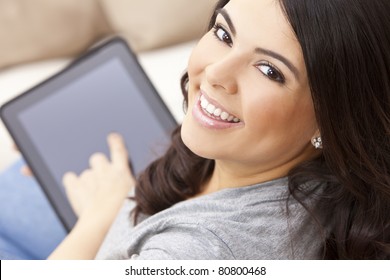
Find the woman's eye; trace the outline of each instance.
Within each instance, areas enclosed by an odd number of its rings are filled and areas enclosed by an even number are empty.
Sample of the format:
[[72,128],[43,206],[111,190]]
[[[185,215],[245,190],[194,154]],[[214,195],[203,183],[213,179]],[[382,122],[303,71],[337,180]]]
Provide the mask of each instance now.
[[273,66],[268,63],[262,63],[264,64],[259,64],[257,67],[261,72],[263,74],[267,77],[272,80],[280,83],[284,83],[285,81],[285,79],[283,75]]
[[230,46],[232,45],[232,40],[229,33],[223,28],[220,25],[216,24],[213,29],[213,32],[216,37],[218,40],[223,42]]

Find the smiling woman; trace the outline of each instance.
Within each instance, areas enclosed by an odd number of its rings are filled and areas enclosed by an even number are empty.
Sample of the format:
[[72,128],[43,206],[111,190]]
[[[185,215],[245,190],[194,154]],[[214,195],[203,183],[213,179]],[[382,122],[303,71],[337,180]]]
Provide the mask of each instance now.
[[[187,112],[182,124],[172,133],[172,145],[164,156],[152,163],[135,181],[127,165],[126,150],[120,136],[112,134],[109,139],[111,160],[96,154],[91,159],[90,168],[80,175],[68,172],[63,181],[80,217],[74,229],[53,253],[50,258],[175,259],[390,259],[390,141],[390,54],[387,49],[390,44],[390,3],[386,0],[333,0],[321,1],[299,0],[220,0],[211,19],[209,29],[194,49],[189,60],[187,71],[181,81]],[[135,191],[133,198],[125,200],[128,191]],[[124,199],[127,203],[119,210]]]
[[[368,3],[362,0],[324,1],[290,1],[220,0],[210,23],[209,30],[194,50],[189,63],[188,72],[181,81],[188,111],[181,128],[173,134],[173,147],[166,156],[151,166],[139,180],[136,190],[136,215],[141,213],[153,215],[181,201],[207,193],[218,194],[220,189],[230,190],[237,199],[230,201],[242,215],[235,221],[241,224],[253,222],[249,228],[255,237],[236,237],[228,241],[225,235],[215,228],[209,227],[231,249],[244,240],[252,240],[251,249],[243,255],[234,255],[240,258],[320,258],[343,259],[390,259],[390,223],[388,217],[390,202],[390,153],[389,149],[390,57],[387,47],[390,43],[390,4],[386,1],[376,0]],[[280,198],[281,206],[273,212],[265,205],[253,210],[263,202],[260,192],[266,190],[269,182],[285,186],[288,196],[285,200],[275,185],[269,195]],[[253,204],[239,204],[239,191],[249,190],[241,186],[257,185],[259,193],[247,198],[258,202]],[[215,214],[214,218],[222,224],[227,224],[224,214]],[[290,240],[291,247],[282,245],[284,236]],[[251,218],[243,214],[250,208],[254,212]],[[275,178],[286,178],[286,186]],[[270,237],[279,241],[272,247]],[[266,230],[260,225],[268,221]],[[234,228],[224,229],[231,234]],[[279,228],[284,223],[291,226]]]
[[[288,23],[284,18],[281,8],[268,1],[255,2],[242,5],[235,1],[231,1],[224,8],[217,11],[215,22],[209,33],[202,38],[193,52],[189,62],[188,72],[189,80],[188,100],[189,112],[184,118],[181,133],[184,144],[197,155],[215,160],[216,167],[208,186],[203,186],[205,192],[209,188],[216,190],[228,187],[245,186],[286,176],[289,170],[298,163],[315,157],[319,153],[310,145],[310,139],[316,135],[318,129],[307,79],[296,80],[297,71],[306,77],[301,50]],[[207,113],[216,107],[217,115],[221,109],[232,122],[219,122],[201,109],[208,103]]]

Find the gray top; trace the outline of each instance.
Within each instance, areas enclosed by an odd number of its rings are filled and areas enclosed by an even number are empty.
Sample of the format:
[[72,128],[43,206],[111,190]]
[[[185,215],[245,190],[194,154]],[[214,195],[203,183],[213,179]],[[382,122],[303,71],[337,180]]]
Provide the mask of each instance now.
[[251,186],[222,190],[217,192],[181,202],[165,210],[147,218],[134,227],[129,218],[129,212],[134,206],[134,202],[130,201],[126,202],[105,240],[97,256],[98,259],[316,259],[320,258],[320,251],[322,240],[317,227],[309,215],[298,202],[290,197],[289,204],[289,214],[286,209],[286,200],[288,196],[286,177],[272,181]]

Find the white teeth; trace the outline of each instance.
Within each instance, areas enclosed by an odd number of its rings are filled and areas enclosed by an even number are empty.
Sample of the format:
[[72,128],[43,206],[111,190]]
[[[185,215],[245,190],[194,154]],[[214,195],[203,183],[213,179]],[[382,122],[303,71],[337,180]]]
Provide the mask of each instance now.
[[202,95],[201,94],[200,100],[200,104],[203,109],[210,114],[216,117],[220,117],[221,119],[225,121],[232,122],[232,121],[236,123],[240,122],[240,119],[224,111],[221,110],[223,109],[218,108],[214,105],[208,102],[208,100]]
[[210,112],[208,113],[213,114],[216,108],[214,105],[210,104],[208,104],[208,106],[206,108],[207,112]]
[[229,114],[225,112],[222,112],[221,116],[220,116],[222,120],[227,120],[229,116]]
[[219,108],[217,108],[214,112],[213,114],[218,117],[222,114],[222,110]]
[[204,97],[202,100],[201,98],[201,107],[203,108],[207,108],[208,103],[206,99],[205,101]]

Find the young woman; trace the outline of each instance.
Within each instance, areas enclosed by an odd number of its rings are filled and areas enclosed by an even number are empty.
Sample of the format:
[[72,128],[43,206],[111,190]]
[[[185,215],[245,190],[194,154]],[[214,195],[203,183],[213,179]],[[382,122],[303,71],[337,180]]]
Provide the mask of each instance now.
[[[127,165],[126,150],[119,135],[109,135],[111,160],[99,154],[91,156],[90,169],[79,175],[68,173],[63,177],[70,199],[80,218],[74,229],[53,253],[50,258],[100,258],[171,259],[390,259],[390,153],[389,149],[390,115],[390,54],[387,49],[390,44],[390,3],[386,0],[328,0],[324,1],[294,0],[221,0],[217,5],[208,31],[193,51],[182,83],[187,109],[183,123],[172,135],[172,145],[165,156],[155,162],[135,181]],[[129,191],[135,191],[133,200],[125,200]]]

